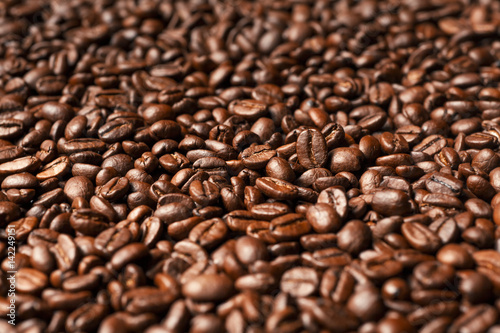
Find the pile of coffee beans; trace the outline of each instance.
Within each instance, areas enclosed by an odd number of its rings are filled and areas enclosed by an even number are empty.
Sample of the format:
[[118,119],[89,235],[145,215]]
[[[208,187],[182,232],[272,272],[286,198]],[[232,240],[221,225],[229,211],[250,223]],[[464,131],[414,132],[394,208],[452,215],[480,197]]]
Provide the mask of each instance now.
[[1,0],[0,9],[0,332],[198,333],[205,332],[334,332],[389,333],[500,332],[500,1],[490,0],[256,0]]

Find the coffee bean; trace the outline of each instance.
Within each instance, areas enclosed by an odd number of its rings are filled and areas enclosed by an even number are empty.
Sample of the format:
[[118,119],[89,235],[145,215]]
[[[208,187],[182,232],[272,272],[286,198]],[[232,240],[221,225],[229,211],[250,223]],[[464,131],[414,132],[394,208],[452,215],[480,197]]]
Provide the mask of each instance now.
[[182,286],[182,294],[196,302],[209,302],[225,300],[232,294],[233,288],[233,283],[226,275],[207,274],[205,275],[200,275],[192,279]]
[[66,322],[65,326],[68,331],[73,332],[84,330],[93,330],[98,328],[98,323],[104,319],[108,312],[106,305],[100,304],[86,304],[69,314]]
[[175,295],[168,291],[160,291],[159,289],[152,287],[142,287],[133,289],[126,292],[122,295],[121,300],[123,308],[128,312],[134,314],[142,314],[150,312],[155,313],[162,313],[166,311],[170,305],[175,299]]
[[340,218],[334,208],[329,205],[325,203],[319,203],[307,209],[307,219],[311,226],[317,233],[322,233],[335,232],[340,229],[341,223]]
[[317,290],[319,283],[319,279],[318,275],[314,269],[305,267],[297,267],[289,270],[284,273],[282,277],[280,286],[282,291],[290,293],[293,297],[306,297],[311,295]]
[[130,231],[126,228],[117,229],[115,228],[108,228],[95,237],[94,243],[95,249],[103,253],[107,257],[109,257],[119,249],[129,243],[132,239],[132,235]]
[[132,135],[133,131],[133,127],[131,123],[127,122],[123,122],[119,120],[114,120],[116,121],[111,121],[99,128],[98,133],[100,139],[105,142],[108,143],[120,142],[128,138]]
[[90,151],[98,153],[103,153],[106,149],[106,144],[102,141],[98,139],[84,138],[78,138],[63,142],[62,144],[58,145],[58,150],[69,155],[75,153],[79,152]]
[[2,221],[2,225],[4,225],[10,222],[16,221],[17,219],[21,217],[21,214],[20,207],[16,204],[12,202],[8,201],[0,201],[0,221]]
[[270,227],[271,235],[277,239],[281,241],[297,239],[301,236],[310,232],[311,226],[305,217],[299,214],[287,214],[276,218],[271,221]]
[[65,186],[64,191],[69,200],[72,201],[77,197],[81,197],[89,201],[94,191],[94,187],[92,183],[87,177],[79,176],[70,178],[67,182]]
[[214,218],[200,223],[195,226],[190,232],[188,238],[192,241],[199,244],[201,246],[207,248],[214,248],[218,244],[222,242],[226,235],[228,230],[226,225],[222,219],[218,218]]
[[251,237],[243,236],[236,241],[235,246],[235,253],[239,261],[247,265],[255,262],[259,260],[267,260],[268,256],[267,250],[263,242]]
[[242,160],[244,165],[249,169],[256,170],[264,168],[268,163],[270,159],[276,155],[276,151],[271,149],[266,145],[255,145],[244,150],[241,155]]
[[412,247],[425,253],[434,253],[441,245],[441,240],[427,227],[419,223],[412,222],[408,222],[403,224],[401,228],[402,233]]
[[355,172],[360,170],[364,157],[363,153],[359,149],[355,148],[334,148],[330,153],[330,170],[335,174],[342,171]]
[[148,256],[148,249],[144,244],[140,243],[131,243],[126,245],[115,252],[111,258],[110,263],[113,268],[118,271],[122,268],[127,264],[131,262],[135,262],[143,259]]
[[264,194],[272,198],[280,200],[292,200],[298,198],[298,190],[294,185],[282,180],[270,177],[261,177],[256,182],[256,187]]
[[249,99],[250,100],[244,100],[238,101],[232,105],[230,105],[230,110],[232,106],[232,111],[235,115],[240,116],[248,120],[256,120],[261,117],[266,115],[267,109],[266,103],[257,100],[253,100]]
[[404,192],[399,190],[385,189],[386,190],[377,191],[373,196],[372,202],[371,204],[373,209],[379,213],[386,216],[397,215],[406,215],[411,211],[411,207],[408,195]]
[[427,179],[425,183],[427,190],[433,193],[439,193],[456,196],[460,195],[463,187],[463,183],[454,177],[453,176],[437,172],[433,174]]
[[332,186],[322,191],[319,195],[317,201],[319,203],[325,203],[333,206],[339,217],[343,220],[347,219],[348,210],[348,206],[347,197],[343,188],[339,186]]
[[80,254],[78,249],[74,241],[69,235],[62,234],[57,237],[57,244],[50,249],[54,256],[59,267],[62,271],[66,271],[70,270],[75,269],[80,258]]
[[369,247],[371,240],[371,233],[367,225],[363,222],[354,220],[347,223],[338,233],[338,241],[337,241],[339,248],[351,254],[357,254],[363,250]]
[[448,264],[456,268],[463,268],[461,269],[471,268],[473,264],[473,260],[470,254],[461,246],[457,244],[449,244],[442,247],[438,252],[436,257],[441,263]]
[[350,297],[347,304],[347,308],[359,318],[364,322],[374,321],[382,317],[384,312],[384,305],[378,291],[374,288],[365,287]]
[[464,329],[470,329],[480,331],[485,331],[494,324],[498,317],[498,311],[491,306],[484,304],[486,305],[479,305],[472,308],[466,313],[457,318],[454,322],[449,329],[451,333],[452,332],[458,332]]
[[77,231],[87,235],[94,236],[108,228],[107,217],[98,212],[90,209],[78,209],[71,214],[70,221],[72,227]]
[[300,133],[297,139],[297,154],[299,162],[303,166],[308,169],[315,168],[320,168],[326,165],[327,157],[327,145],[325,140],[323,136],[318,130],[309,129]]
[[21,292],[29,294],[37,294],[41,292],[44,288],[48,286],[48,279],[46,275],[39,271],[35,269],[29,268],[22,268],[17,271],[16,277],[16,288]]
[[0,175],[6,176],[8,175],[25,172],[32,172],[38,169],[41,163],[41,162],[38,158],[31,156],[25,156],[27,157],[22,157],[0,164]]

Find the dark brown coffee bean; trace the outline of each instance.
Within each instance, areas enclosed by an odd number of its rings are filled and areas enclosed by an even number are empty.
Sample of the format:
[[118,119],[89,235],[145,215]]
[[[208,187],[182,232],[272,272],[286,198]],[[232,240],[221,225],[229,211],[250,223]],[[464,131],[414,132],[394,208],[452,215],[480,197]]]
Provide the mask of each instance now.
[[285,272],[282,277],[280,287],[282,291],[290,293],[293,297],[306,297],[312,295],[317,289],[319,285],[319,277],[315,270],[311,268],[303,267],[295,267]]
[[404,192],[399,190],[386,189],[375,192],[371,204],[373,209],[379,213],[386,216],[397,215],[405,215],[411,212],[411,206],[408,195]]
[[464,269],[472,267],[473,261],[471,256],[466,250],[466,249],[457,244],[449,244],[442,247],[438,252],[436,257],[440,262],[454,266],[456,268],[460,268]]
[[401,230],[403,235],[407,240],[412,247],[425,253],[433,253],[438,250],[441,246],[441,240],[427,227],[419,223],[411,222],[407,222],[402,225]]
[[98,139],[84,138],[78,138],[63,142],[62,144],[58,145],[58,150],[69,155],[75,153],[79,152],[90,151],[98,153],[103,153],[106,149],[106,144],[102,141]]
[[214,218],[200,223],[193,227],[190,232],[188,237],[191,241],[196,243],[205,248],[213,248],[222,242],[226,236],[228,229],[226,225],[222,219],[218,218]]
[[99,195],[103,197],[103,198],[112,202],[117,201],[123,198],[128,191],[130,182],[128,178],[124,177],[115,177],[107,181],[101,188],[100,186]]
[[121,302],[123,307],[127,312],[138,315],[139,314],[144,314],[149,312],[156,313],[162,313],[168,310],[168,308],[175,299],[175,295],[169,291],[162,291],[153,287],[140,287],[128,291],[123,294],[121,298]]
[[301,132],[297,139],[297,154],[299,162],[303,166],[308,169],[316,168],[320,168],[326,165],[327,157],[327,145],[325,140],[323,136],[318,130],[308,129],[302,132]]
[[81,176],[76,176],[78,177],[73,177],[69,179],[66,183],[64,190],[65,194],[71,202],[77,197],[81,197],[88,201],[92,196],[94,192],[94,187],[92,183],[88,178]]
[[355,255],[369,247],[371,242],[371,232],[368,226],[363,222],[354,220],[347,223],[337,234],[338,238],[337,242],[340,249],[349,253]]
[[341,220],[336,211],[331,205],[324,203],[319,203],[307,209],[307,219],[313,229],[318,233],[322,233],[335,232],[339,230],[341,226]]
[[288,214],[276,218],[271,221],[270,228],[271,233],[277,240],[284,241],[297,239],[301,236],[310,232],[311,226],[305,217],[299,214]]
[[276,155],[276,151],[271,149],[266,145],[255,145],[244,150],[241,154],[241,158],[245,167],[254,170],[263,169],[268,163],[270,159]]
[[251,264],[259,260],[266,260],[268,257],[268,252],[266,248],[264,243],[257,239],[248,236],[244,236],[237,239],[235,245],[235,253],[239,261],[247,265]]
[[484,304],[473,307],[466,313],[457,318],[454,322],[449,329],[450,332],[458,332],[461,330],[468,329],[480,332],[485,331],[495,323],[498,317],[498,310],[489,305]]
[[292,200],[298,198],[298,191],[296,187],[292,184],[282,180],[270,177],[261,177],[256,182],[256,187],[265,195],[275,199],[282,200]]
[[36,294],[42,291],[46,287],[48,286],[48,279],[46,275],[39,271],[35,269],[29,268],[22,268],[17,271],[16,278],[16,289],[23,293],[32,294]]
[[50,249],[54,256],[60,270],[65,271],[71,270],[75,269],[77,265],[80,258],[80,254],[78,249],[74,241],[69,235],[62,234],[57,237],[57,244]]
[[27,172],[32,172],[38,169],[42,162],[38,158],[31,156],[25,156],[27,157],[22,157],[0,164],[0,174],[5,176],[18,173]]
[[139,243],[131,243],[126,245],[115,252],[111,258],[110,263],[112,268],[118,271],[122,269],[126,264],[133,262],[137,262],[145,259],[148,255],[148,249],[145,244]]
[[458,196],[462,193],[463,183],[454,177],[450,175],[437,172],[431,175],[426,181],[425,183],[427,190],[433,193],[440,193],[454,196]]
[[72,227],[77,231],[90,236],[95,236],[106,229],[108,225],[106,216],[93,210],[89,209],[78,209],[71,214],[70,221]]
[[256,120],[261,117],[266,115],[267,109],[266,103],[257,100],[253,100],[241,100],[237,101],[230,105],[229,109],[230,111],[232,107],[232,112],[236,115],[248,120]]
[[43,181],[49,179],[53,177],[57,177],[64,176],[70,169],[70,162],[67,156],[62,156],[57,158],[48,164],[45,165],[42,169],[36,176],[37,180]]
[[364,157],[363,153],[359,149],[355,148],[334,148],[330,153],[330,170],[335,174],[344,171],[353,172],[360,171],[361,167]]
[[89,330],[94,330],[98,328],[100,322],[104,319],[108,312],[107,306],[102,304],[85,304],[68,315],[66,322],[65,327],[69,332],[73,332]]
[[128,228],[123,228],[119,229],[115,228],[109,228],[99,234],[95,237],[94,244],[95,248],[102,253],[107,257],[109,257],[119,249],[129,243],[132,239],[132,235]]
[[209,302],[225,300],[233,293],[233,283],[226,275],[208,274],[200,275],[192,279],[182,286],[182,293],[187,297],[198,302]]
[[334,186],[326,189],[321,192],[318,197],[317,202],[332,205],[340,218],[344,221],[347,217],[348,211],[348,202],[347,197],[343,188],[339,186]]
[[359,318],[364,322],[374,321],[382,317],[384,312],[384,305],[380,296],[377,289],[368,287],[365,287],[351,296],[347,304],[347,308]]
[[107,143],[111,143],[120,142],[127,139],[132,135],[133,131],[133,126],[131,123],[118,120],[108,122],[101,127],[100,127],[98,131],[98,135],[101,140]]

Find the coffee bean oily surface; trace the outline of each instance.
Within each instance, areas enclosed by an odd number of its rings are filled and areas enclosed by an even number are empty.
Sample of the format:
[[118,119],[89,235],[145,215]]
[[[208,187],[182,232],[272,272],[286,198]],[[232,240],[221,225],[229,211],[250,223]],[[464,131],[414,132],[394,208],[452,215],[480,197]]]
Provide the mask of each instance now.
[[[167,333],[180,332],[330,332],[334,333],[445,332],[500,333],[500,2],[491,0],[361,1],[135,0],[66,1],[2,0],[0,8],[0,332],[125,332]],[[9,324],[9,275],[16,270],[15,326]],[[15,256],[8,247],[8,230],[15,231]]]

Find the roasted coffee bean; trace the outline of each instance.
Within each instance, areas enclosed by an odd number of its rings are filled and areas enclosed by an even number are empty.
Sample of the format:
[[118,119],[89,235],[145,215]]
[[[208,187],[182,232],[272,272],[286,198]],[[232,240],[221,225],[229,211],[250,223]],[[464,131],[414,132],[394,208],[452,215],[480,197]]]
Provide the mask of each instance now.
[[339,186],[332,186],[322,191],[319,195],[317,201],[319,203],[325,203],[333,206],[339,217],[343,220],[347,219],[348,209],[348,201],[347,197],[343,188]]
[[211,274],[204,275],[200,275],[192,279],[182,286],[182,294],[196,302],[210,302],[224,300],[233,293],[233,283],[227,276],[220,274],[221,275]]
[[266,248],[264,243],[254,238],[246,236],[243,236],[236,241],[235,246],[235,253],[239,261],[247,265],[255,262],[259,260],[266,260],[268,257],[268,252]]
[[116,229],[118,228],[110,228],[103,231],[95,237],[94,243],[94,247],[99,251],[103,253],[107,257],[109,257],[119,249],[129,243],[133,238],[132,233],[126,228]]
[[368,248],[371,242],[371,233],[368,226],[364,222],[354,220],[349,222],[339,231],[337,235],[337,239],[338,247],[342,250],[354,255]]
[[255,145],[244,150],[241,154],[241,158],[245,167],[250,168],[248,169],[256,170],[264,168],[268,163],[270,159],[276,155],[276,151],[271,149],[266,145]]
[[115,252],[111,258],[110,263],[111,267],[118,272],[122,268],[129,263],[133,262],[137,262],[140,260],[144,260],[148,255],[148,249],[145,244],[139,243],[131,243],[126,245]]
[[319,283],[319,277],[317,273],[314,269],[305,267],[297,267],[289,270],[284,273],[282,277],[280,286],[282,291],[290,293],[293,297],[306,297],[311,295],[317,290]]
[[124,197],[127,192],[129,188],[130,183],[128,178],[124,177],[114,177],[105,183],[100,189],[98,194],[107,200],[111,201],[116,201]]
[[30,294],[37,294],[41,292],[44,288],[48,286],[48,279],[46,275],[39,271],[35,269],[29,268],[22,268],[17,271],[16,277],[16,287],[20,292]]
[[419,223],[413,222],[407,222],[402,225],[401,229],[402,233],[406,239],[412,247],[425,253],[433,253],[438,250],[441,245],[441,241],[438,236],[433,233],[428,227]]
[[120,142],[127,139],[132,135],[133,131],[133,125],[128,122],[124,122],[120,120],[114,120],[107,123],[100,127],[98,131],[98,135],[101,140],[107,143],[111,143]]
[[334,148],[330,153],[330,170],[335,174],[343,171],[354,172],[358,171],[361,169],[364,156],[360,150],[356,148]]
[[334,232],[338,231],[341,225],[341,220],[335,209],[331,205],[324,203],[319,203],[307,209],[307,219],[313,229],[318,233],[323,233]]
[[41,163],[39,159],[33,156],[25,156],[27,157],[22,157],[0,164],[0,175],[6,176],[8,175],[25,172],[32,172],[36,171],[39,167]]
[[106,229],[107,229],[108,225],[106,216],[98,212],[91,209],[78,209],[71,214],[70,221],[72,227],[77,231],[90,236],[95,236]]
[[57,244],[50,249],[54,256],[58,265],[59,269],[62,271],[74,270],[76,267],[80,258],[80,254],[75,242],[69,235],[62,234],[57,237]]
[[449,285],[450,285],[455,275],[455,271],[452,266],[435,261],[429,261],[418,264],[414,269],[414,275],[416,279],[424,288],[433,289],[440,289],[444,288]]
[[449,329],[450,332],[458,332],[465,329],[465,330],[469,329],[480,332],[481,331],[485,331],[495,323],[498,317],[498,311],[493,307],[489,305],[483,304],[485,305],[478,305],[473,307],[466,313],[465,313],[456,319]]
[[75,332],[85,330],[93,330],[97,329],[99,325],[98,323],[103,320],[108,313],[108,309],[106,305],[102,304],[85,304],[68,315],[66,322],[65,327],[69,332]]
[[123,294],[121,300],[123,308],[128,312],[136,315],[143,314],[150,312],[155,313],[162,313],[166,311],[170,305],[175,299],[175,295],[169,291],[160,291],[159,289],[152,287],[142,287],[134,289],[128,291]]
[[64,190],[65,194],[71,202],[77,197],[81,197],[88,201],[91,197],[94,191],[94,187],[91,181],[87,178],[83,176],[71,177],[66,183]]
[[472,267],[473,263],[472,257],[467,250],[463,247],[457,244],[449,244],[442,247],[437,253],[436,258],[441,262],[456,267],[454,268],[459,268],[464,269]]
[[463,184],[461,181],[450,175],[437,172],[432,174],[431,174],[429,178],[425,181],[426,188],[429,192],[436,193],[440,193],[455,196],[459,196],[461,193],[463,188]]
[[205,248],[213,248],[224,240],[228,231],[227,227],[223,220],[219,218],[214,218],[200,223],[195,226],[190,232],[188,237],[191,241],[196,243]]
[[58,144],[58,150],[68,155],[79,152],[90,151],[98,153],[103,153],[106,149],[106,144],[102,141],[98,139],[86,138],[78,138],[63,142],[60,144]]
[[244,100],[238,101],[229,106],[229,107],[235,115],[240,116],[247,120],[256,120],[263,116],[267,113],[267,108],[266,103],[256,100],[247,99],[249,100]]
[[282,200],[292,200],[298,198],[298,191],[297,187],[292,184],[282,180],[270,177],[261,177],[256,182],[256,187],[265,195],[275,199]]
[[270,225],[271,235],[278,240],[283,241],[297,239],[301,236],[310,232],[311,226],[305,217],[299,214],[288,214],[276,218],[272,220]]
[[409,196],[405,192],[398,190],[388,189],[384,189],[386,190],[381,190],[374,193],[371,205],[374,210],[381,214],[386,216],[397,215],[405,215],[411,212],[411,206]]
[[308,169],[315,168],[320,168],[326,165],[327,157],[327,145],[325,140],[323,136],[318,130],[308,129],[302,132],[301,132],[297,139],[297,156],[300,164]]

